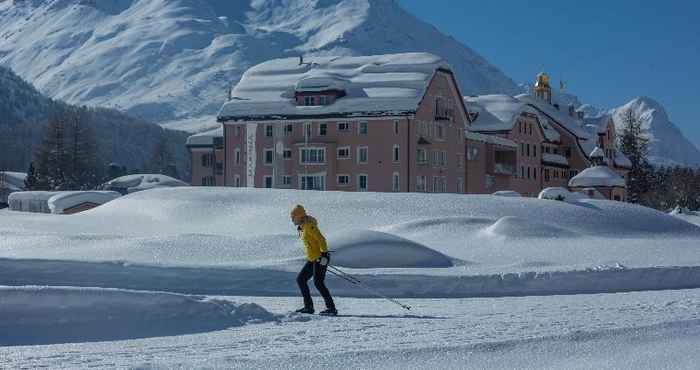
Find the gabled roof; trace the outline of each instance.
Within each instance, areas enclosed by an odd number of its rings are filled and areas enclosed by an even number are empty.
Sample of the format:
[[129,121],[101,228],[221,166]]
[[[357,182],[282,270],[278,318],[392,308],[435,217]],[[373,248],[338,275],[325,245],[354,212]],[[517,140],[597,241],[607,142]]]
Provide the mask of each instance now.
[[186,141],[186,146],[190,147],[203,146],[213,146],[214,142],[214,138],[219,137],[223,137],[223,126],[215,129],[196,134],[188,137]]
[[[425,93],[428,85],[437,70],[442,70],[451,73],[449,65],[440,57],[427,53],[406,53],[355,57],[327,57],[293,58],[275,59],[257,65],[247,70],[231,93],[230,100],[223,105],[218,116],[218,121],[235,120],[302,118],[313,117],[375,116],[400,115],[414,113]],[[327,90],[342,90],[346,95],[327,106],[297,106],[295,98],[295,92],[314,92]]]
[[496,94],[498,95],[486,95],[471,97],[465,97],[465,101],[469,112],[478,114],[477,119],[471,123],[470,128],[473,131],[508,131],[512,129],[518,117],[526,108],[525,104],[512,96]]
[[558,110],[546,102],[527,94],[516,95],[517,99],[533,107],[549,118],[552,121],[579,139],[587,139],[591,137],[590,133],[583,129],[574,118]]

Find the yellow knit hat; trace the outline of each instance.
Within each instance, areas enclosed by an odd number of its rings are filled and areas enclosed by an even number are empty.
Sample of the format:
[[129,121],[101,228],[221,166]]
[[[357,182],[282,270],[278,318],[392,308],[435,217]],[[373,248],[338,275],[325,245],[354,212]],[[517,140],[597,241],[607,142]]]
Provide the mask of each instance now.
[[295,219],[300,218],[306,216],[306,212],[303,206],[301,205],[296,205],[290,213],[291,218]]

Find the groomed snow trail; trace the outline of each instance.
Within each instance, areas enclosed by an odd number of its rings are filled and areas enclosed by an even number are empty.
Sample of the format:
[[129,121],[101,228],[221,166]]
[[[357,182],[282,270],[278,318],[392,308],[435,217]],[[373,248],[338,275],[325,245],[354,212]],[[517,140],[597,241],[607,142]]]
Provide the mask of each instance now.
[[[372,368],[394,369],[411,368],[616,368],[691,368],[700,358],[695,349],[700,343],[700,289],[671,291],[540,297],[457,299],[410,299],[405,301],[415,308],[412,312],[401,311],[383,300],[339,298],[338,305],[342,316],[335,318],[289,315],[280,322],[251,325],[202,334],[97,343],[0,348],[0,367],[16,368],[23,367],[77,368],[96,367],[160,369],[181,368],[349,369]],[[277,314],[285,314],[299,305],[299,298],[215,297],[240,302],[254,302]]]

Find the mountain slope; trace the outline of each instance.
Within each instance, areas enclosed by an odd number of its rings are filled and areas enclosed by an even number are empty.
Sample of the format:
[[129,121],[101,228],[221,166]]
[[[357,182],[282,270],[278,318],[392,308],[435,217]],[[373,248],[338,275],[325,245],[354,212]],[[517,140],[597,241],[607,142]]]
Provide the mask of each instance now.
[[661,104],[649,97],[638,97],[625,104],[610,111],[618,131],[622,130],[624,126],[623,116],[629,109],[641,120],[643,129],[650,140],[650,159],[652,163],[659,165],[677,165],[700,166],[700,150],[686,138],[676,125],[671,122],[664,108]]
[[73,103],[113,107],[160,123],[185,119],[201,125],[220,108],[230,88],[250,66],[271,58],[302,55],[360,55],[412,51],[429,51],[446,58],[453,66],[465,95],[491,93],[516,93],[521,90],[514,82],[472,50],[402,10],[395,0],[32,0],[0,2],[0,64],[6,64],[49,96]]
[[[44,97],[31,85],[24,81],[10,70],[0,66],[0,170],[26,171],[32,158],[32,150],[40,141],[43,129],[52,113],[78,109],[76,107]],[[103,163],[117,162],[131,169],[142,169],[148,164],[154,145],[161,140],[169,141],[169,149],[175,155],[180,173],[188,170],[184,142],[186,137],[184,133],[164,129],[152,123],[130,117],[113,109],[94,108],[87,111],[85,117],[95,133],[97,144],[99,160]]]

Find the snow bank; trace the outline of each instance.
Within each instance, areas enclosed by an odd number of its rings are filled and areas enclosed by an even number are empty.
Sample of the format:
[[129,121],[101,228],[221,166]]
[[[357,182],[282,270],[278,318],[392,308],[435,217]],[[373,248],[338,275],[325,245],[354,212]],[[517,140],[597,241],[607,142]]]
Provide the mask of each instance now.
[[155,188],[166,187],[171,187],[188,186],[188,184],[182,181],[165,175],[157,174],[132,174],[114,179],[104,184],[103,187],[106,190],[110,190],[117,191],[123,194],[136,192]]
[[46,287],[0,287],[0,345],[26,345],[111,340],[173,335],[218,330],[251,322],[270,321],[276,319],[272,314],[255,304],[236,304],[229,302],[168,293],[140,292],[113,289]]
[[340,266],[354,268],[422,268],[449,267],[453,265],[449,257],[420,244],[391,234],[368,230],[358,230],[330,237],[334,251],[332,255],[333,264]]

